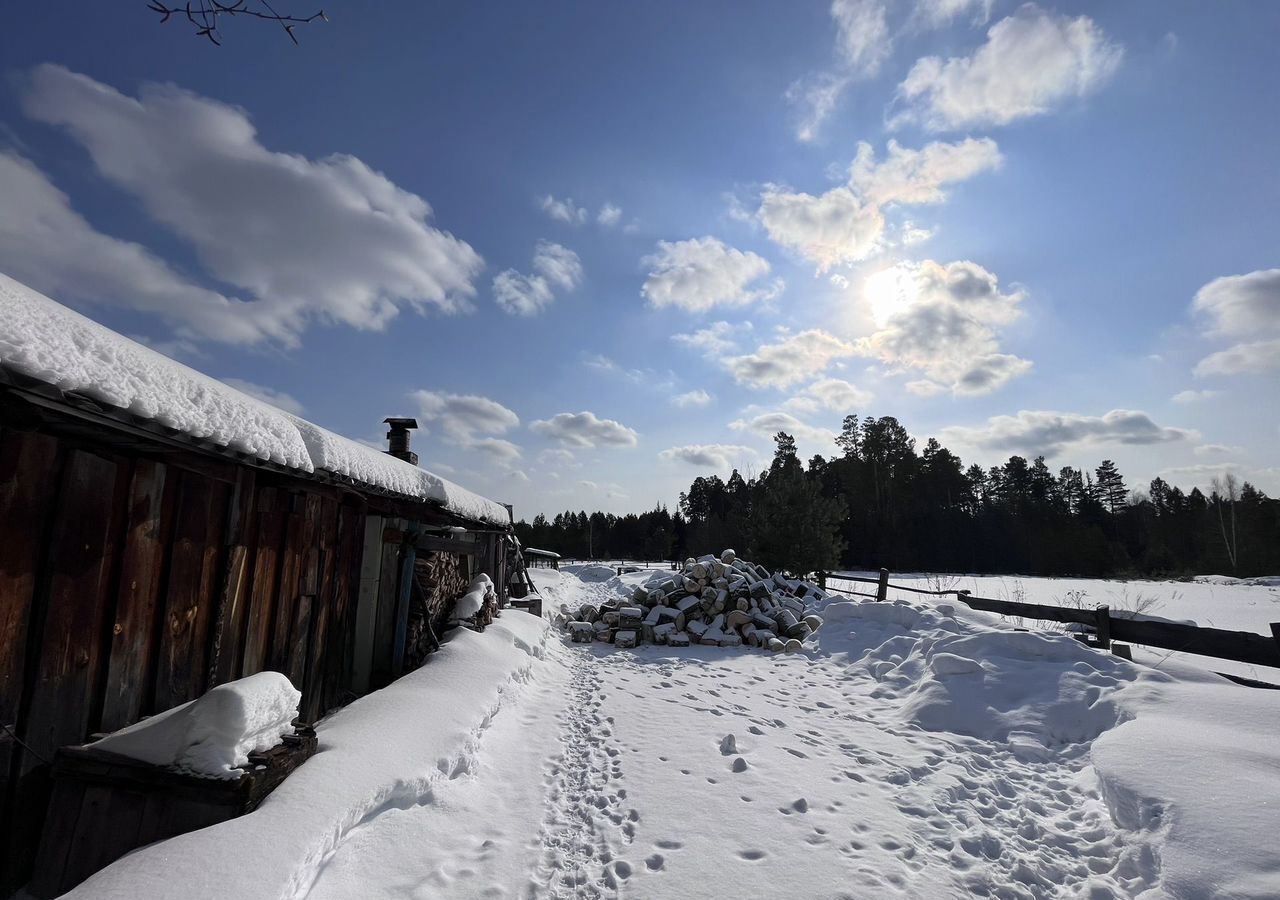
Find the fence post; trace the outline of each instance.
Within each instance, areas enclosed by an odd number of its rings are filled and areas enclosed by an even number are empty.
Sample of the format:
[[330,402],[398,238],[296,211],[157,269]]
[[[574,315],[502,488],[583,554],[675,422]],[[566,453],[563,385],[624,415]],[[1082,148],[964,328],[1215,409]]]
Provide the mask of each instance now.
[[818,587],[824,592],[826,592],[827,586],[827,574],[825,571],[819,570],[817,574]]
[[1097,646],[1101,649],[1110,649],[1111,645],[1109,605],[1101,605],[1096,608],[1096,621],[1095,625]]
[[882,602],[886,600],[887,596],[889,572],[887,568],[880,568],[879,579],[876,598],[877,602]]

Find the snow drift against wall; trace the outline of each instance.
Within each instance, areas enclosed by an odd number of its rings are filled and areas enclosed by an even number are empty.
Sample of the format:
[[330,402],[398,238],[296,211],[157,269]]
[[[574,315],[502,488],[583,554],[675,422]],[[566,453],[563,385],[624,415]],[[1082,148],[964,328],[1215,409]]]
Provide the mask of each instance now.
[[495,524],[510,522],[506,508],[427,471],[329,431],[254,398],[118,334],[0,273],[0,364],[66,392],[76,392],[199,439],[301,472],[325,471],[413,499],[437,502],[458,515]]
[[199,776],[218,778],[237,778],[241,773],[235,769],[247,764],[249,753],[266,751],[279,744],[282,736],[293,732],[292,721],[297,715],[301,694],[283,673],[268,671],[216,686],[199,698],[136,723],[94,743],[95,748]]

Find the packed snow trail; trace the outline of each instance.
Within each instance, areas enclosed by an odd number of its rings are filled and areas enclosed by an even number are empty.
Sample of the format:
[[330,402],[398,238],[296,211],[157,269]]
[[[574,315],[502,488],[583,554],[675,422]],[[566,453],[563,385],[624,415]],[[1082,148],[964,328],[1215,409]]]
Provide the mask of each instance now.
[[[777,656],[746,649],[645,647],[623,652],[602,644],[575,645],[552,639],[528,682],[478,740],[472,769],[440,784],[423,804],[380,816],[343,842],[321,871],[308,897],[428,898],[437,897],[605,898],[983,896],[1008,898],[1136,896],[1160,883],[1160,857],[1146,837],[1115,826],[1088,762],[1089,740],[1119,719],[1105,695],[1131,676],[1125,665],[1071,645],[1051,644],[1031,634],[995,635],[973,651],[1004,654],[998,663],[983,665],[948,651],[974,639],[964,627],[902,606],[883,605],[833,617],[829,652]],[[625,587],[603,570],[543,577],[549,602],[595,602]],[[945,701],[929,692],[954,691]]]

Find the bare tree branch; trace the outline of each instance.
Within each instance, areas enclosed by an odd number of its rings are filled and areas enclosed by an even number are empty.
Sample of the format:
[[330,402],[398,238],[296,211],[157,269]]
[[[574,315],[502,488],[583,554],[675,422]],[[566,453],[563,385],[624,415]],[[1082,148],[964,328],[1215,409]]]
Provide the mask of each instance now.
[[161,24],[168,22],[175,15],[183,15],[194,29],[196,36],[206,38],[215,45],[221,46],[220,19],[242,17],[268,21],[278,24],[295,45],[299,44],[295,31],[296,26],[309,24],[315,21],[329,21],[323,10],[304,16],[284,15],[277,12],[268,0],[236,0],[227,4],[216,0],[190,0],[183,5],[169,5],[161,0],[151,0],[146,7],[159,15]]

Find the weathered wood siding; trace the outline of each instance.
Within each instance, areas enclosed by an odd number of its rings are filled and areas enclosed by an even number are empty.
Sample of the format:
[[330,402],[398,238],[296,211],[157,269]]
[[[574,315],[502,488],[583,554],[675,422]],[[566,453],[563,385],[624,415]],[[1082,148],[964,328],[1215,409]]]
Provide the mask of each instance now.
[[366,503],[357,494],[191,454],[131,452],[37,432],[0,430],[0,725],[4,870],[0,896],[23,882],[35,852],[49,792],[49,762],[58,746],[86,741],[94,732],[113,730],[197,697],[214,685],[270,668],[285,672],[303,693],[302,716],[312,720],[352,697],[352,639]]

